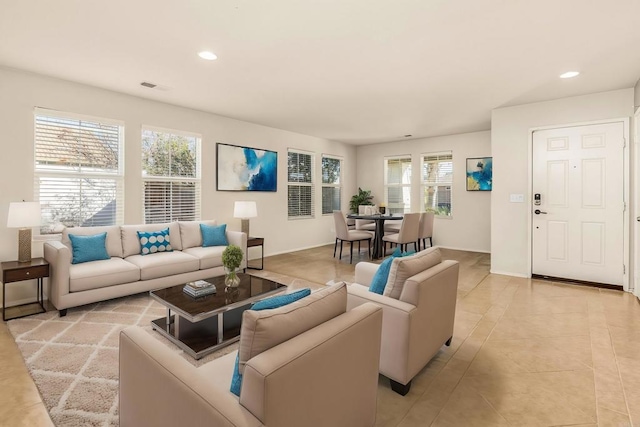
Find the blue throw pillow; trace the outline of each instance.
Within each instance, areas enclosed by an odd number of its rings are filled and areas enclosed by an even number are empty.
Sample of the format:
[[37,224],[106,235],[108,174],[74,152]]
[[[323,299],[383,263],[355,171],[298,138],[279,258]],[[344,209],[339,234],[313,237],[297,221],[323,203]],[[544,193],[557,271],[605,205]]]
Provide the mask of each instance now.
[[95,235],[76,235],[70,234],[68,235],[72,246],[72,264],[76,264],[86,262],[98,260],[104,260],[111,259],[106,249],[106,239],[107,233],[103,232]]
[[[309,288],[305,288],[289,294],[279,295],[261,300],[255,303],[250,309],[258,311],[262,310],[278,308],[289,304],[308,296],[311,292]],[[242,383],[242,376],[239,372],[239,351],[235,361],[234,370],[231,383],[230,390],[232,393],[239,397]]]
[[394,258],[407,256],[415,254],[415,251],[408,252],[402,253],[398,247],[389,257],[382,261],[371,282],[369,289],[369,291],[382,295],[384,291],[388,278],[393,260]]
[[161,252],[169,252],[173,251],[170,241],[169,228],[163,229],[165,230],[150,232],[145,232],[137,231],[141,247],[141,255],[146,255]]
[[222,224],[218,226],[212,225],[200,224],[200,226],[203,242],[203,247],[220,246],[226,246],[229,244],[226,235],[226,224]]

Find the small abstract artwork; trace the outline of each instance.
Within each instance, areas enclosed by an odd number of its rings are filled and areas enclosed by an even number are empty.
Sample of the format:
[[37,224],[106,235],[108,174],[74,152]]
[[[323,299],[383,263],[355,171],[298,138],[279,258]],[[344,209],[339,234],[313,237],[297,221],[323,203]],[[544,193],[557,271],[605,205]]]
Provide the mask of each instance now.
[[492,157],[485,157],[481,158],[466,158],[466,180],[467,182],[466,187],[467,191],[492,191]]
[[217,143],[217,191],[277,191],[277,152],[246,147]]

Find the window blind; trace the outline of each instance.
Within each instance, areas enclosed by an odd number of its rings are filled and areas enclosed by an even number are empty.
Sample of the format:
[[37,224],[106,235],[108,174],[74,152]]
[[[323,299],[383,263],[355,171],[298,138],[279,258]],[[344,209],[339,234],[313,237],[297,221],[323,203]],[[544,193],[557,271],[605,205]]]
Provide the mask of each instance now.
[[142,164],[143,186],[143,206],[145,223],[159,223],[180,220],[200,220],[200,202],[201,198],[199,164],[200,138],[196,135],[179,132],[149,128],[144,128],[142,132]]
[[314,195],[313,172],[313,154],[293,150],[289,150],[288,155],[288,219],[303,218],[309,218],[314,216]]
[[331,214],[335,210],[341,210],[342,178],[342,159],[323,155],[322,160],[322,214]]
[[36,108],[35,117],[34,141],[35,177],[34,181],[36,198],[41,204],[43,224],[41,228],[41,234],[59,233],[63,227],[75,227],[119,224],[123,222],[124,186],[122,169],[123,125],[106,119],[91,118]]
[[387,207],[388,213],[407,213],[411,211],[411,176],[412,170],[411,166],[412,160],[410,156],[398,156],[396,157],[389,157],[385,158],[385,166],[384,170],[385,176],[385,192],[384,196]]
[[436,153],[424,154],[422,158],[422,190],[423,206],[425,210],[434,210],[438,216],[451,216],[452,210],[453,161],[452,152],[444,152],[442,153]]

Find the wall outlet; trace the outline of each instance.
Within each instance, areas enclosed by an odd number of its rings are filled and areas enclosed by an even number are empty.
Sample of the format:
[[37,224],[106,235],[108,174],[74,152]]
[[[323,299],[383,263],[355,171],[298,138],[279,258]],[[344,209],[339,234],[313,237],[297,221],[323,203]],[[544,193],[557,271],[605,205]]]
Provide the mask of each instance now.
[[510,194],[510,202],[513,203],[524,203],[524,194]]

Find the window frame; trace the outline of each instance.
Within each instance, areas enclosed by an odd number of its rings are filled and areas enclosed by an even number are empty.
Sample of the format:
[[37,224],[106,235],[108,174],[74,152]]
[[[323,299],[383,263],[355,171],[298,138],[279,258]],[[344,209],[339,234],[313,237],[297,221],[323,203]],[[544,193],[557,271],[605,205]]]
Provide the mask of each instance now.
[[[292,148],[288,148],[287,151],[287,216],[288,220],[294,220],[315,219],[315,214],[315,153],[308,151]],[[300,155],[305,155],[310,156],[310,167],[311,165],[310,178],[311,182],[289,181],[289,156],[294,153]],[[310,187],[310,215],[304,215],[300,214],[296,215],[290,215],[289,194],[289,190],[293,187]],[[301,210],[298,205],[298,214]]]
[[[116,207],[114,213],[114,223],[108,225],[120,225],[124,223],[125,183],[124,179],[125,147],[125,125],[123,121],[106,118],[36,107],[33,112],[33,143],[34,153],[33,157],[34,173],[34,200],[42,202],[41,179],[62,180],[110,180],[114,183]],[[82,128],[82,122],[89,122],[109,126],[114,126],[118,128],[117,145],[117,169],[110,171],[90,170],[90,167],[86,167],[86,172],[81,165],[76,169],[52,166],[38,166],[39,121],[39,117],[60,120],[78,121],[79,128]],[[45,223],[37,232],[37,236],[41,239],[49,239],[45,236],[55,236],[61,233],[54,226],[50,232],[45,232]],[[47,215],[46,206],[41,206],[43,220]],[[73,228],[82,226],[74,224]]]
[[[343,179],[344,159],[343,157],[329,154],[324,154],[324,152],[321,156],[321,177],[322,197],[323,197],[321,209],[322,215],[326,216],[329,215],[333,215],[333,210],[342,210],[343,200],[342,200],[344,192],[343,189]],[[334,160],[338,160],[340,165],[339,169],[338,184],[325,183],[324,180],[324,158]],[[339,206],[336,208],[332,203],[332,208],[331,212],[324,212],[324,188],[339,188]]]
[[[402,214],[411,212],[412,196],[411,198],[413,174],[413,156],[410,154],[385,156],[383,160],[384,188],[384,200],[386,207],[388,213],[395,213]],[[388,180],[389,161],[396,160],[405,160],[409,160],[408,164],[410,165],[408,183],[389,183]],[[392,212],[396,209],[391,207],[389,200],[389,188],[399,188],[403,189],[403,196],[408,193],[409,197],[409,203],[404,205],[403,212]]]
[[[141,199],[142,205],[142,223],[147,224],[170,222],[177,220],[172,217],[167,221],[153,222],[147,223],[146,204],[146,183],[181,183],[190,182],[195,184],[195,197],[194,216],[193,220],[201,220],[202,191],[201,168],[202,158],[201,154],[202,140],[202,135],[198,133],[142,124],[140,132],[141,138],[140,150],[141,156],[140,170],[142,181],[142,195]],[[195,154],[196,158],[195,163],[196,170],[195,177],[155,175],[145,175],[145,170],[143,162],[144,150],[144,131],[160,133],[190,138],[195,138]]]
[[[454,165],[453,150],[445,150],[447,151],[430,152],[421,154],[421,160],[420,177],[421,183],[420,187],[421,201],[421,211],[424,210],[430,209],[435,211],[435,217],[445,219],[453,219],[453,209],[454,175],[455,169]],[[432,186],[439,187],[448,185],[450,194],[449,205],[449,214],[440,214],[434,207],[427,208],[426,205],[427,201],[425,196],[426,188]],[[450,156],[450,159],[440,159],[434,160],[439,163],[445,161],[450,160],[451,164],[451,169],[450,180],[441,180],[436,177],[436,180],[428,180],[425,174],[426,169],[424,164],[432,162],[424,160],[428,157],[439,157],[441,156]],[[435,203],[438,203],[437,198]]]

